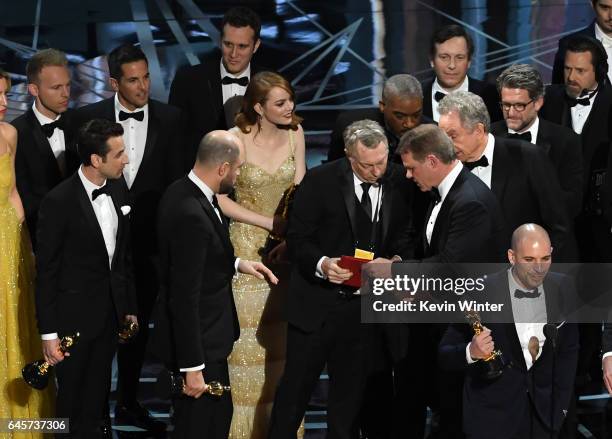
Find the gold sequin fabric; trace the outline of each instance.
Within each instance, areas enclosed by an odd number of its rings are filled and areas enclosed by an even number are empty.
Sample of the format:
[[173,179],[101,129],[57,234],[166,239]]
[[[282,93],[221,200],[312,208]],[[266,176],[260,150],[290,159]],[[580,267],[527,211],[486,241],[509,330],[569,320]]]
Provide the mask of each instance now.
[[[281,305],[287,290],[289,267],[285,265],[270,267],[280,279],[280,283],[272,288],[267,282],[248,275],[238,274],[233,278],[233,290],[241,332],[228,361],[234,409],[229,439],[263,439],[267,437],[268,424],[275,392],[284,367],[286,335],[286,322],[281,320]],[[245,208],[266,216],[273,215],[285,190],[294,182],[295,162],[292,153],[273,174],[253,164],[246,161],[242,166],[236,182],[236,201]],[[233,221],[230,227],[230,236],[237,257],[249,260],[261,261],[260,250],[265,245],[268,233],[265,229]],[[300,429],[300,438],[304,430]]]
[[[39,418],[52,416],[53,385],[44,391],[33,390],[22,379],[21,370],[26,363],[42,358],[41,343],[36,324],[33,292],[34,278],[33,257],[27,228],[19,223],[15,210],[9,201],[9,192],[15,183],[10,154],[0,155],[0,390],[0,418]],[[20,433],[15,437],[24,438],[41,438],[43,434],[31,433]],[[13,437],[12,433],[0,433],[1,438]]]

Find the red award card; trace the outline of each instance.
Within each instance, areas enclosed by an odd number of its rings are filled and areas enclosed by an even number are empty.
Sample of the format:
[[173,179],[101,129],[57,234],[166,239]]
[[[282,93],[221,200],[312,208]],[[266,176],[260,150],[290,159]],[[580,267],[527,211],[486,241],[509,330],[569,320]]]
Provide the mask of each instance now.
[[349,256],[341,256],[340,260],[338,264],[342,268],[348,269],[354,274],[351,278],[343,283],[345,285],[357,288],[361,288],[361,273],[362,265],[372,261],[367,259],[357,258]]

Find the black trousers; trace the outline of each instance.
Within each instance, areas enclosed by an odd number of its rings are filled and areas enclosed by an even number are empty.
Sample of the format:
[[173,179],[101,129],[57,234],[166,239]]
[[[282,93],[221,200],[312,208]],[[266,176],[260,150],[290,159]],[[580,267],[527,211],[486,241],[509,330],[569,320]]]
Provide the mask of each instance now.
[[359,437],[358,421],[365,379],[364,366],[364,346],[360,321],[360,298],[344,299],[339,297],[335,307],[327,316],[322,326],[313,332],[305,332],[290,324],[288,325],[286,366],[276,393],[269,431],[268,439],[285,439],[294,438],[305,413],[312,392],[326,363],[329,376],[329,388],[327,412],[328,439],[350,439]]
[[[214,396],[205,393],[198,399],[186,396],[179,397],[173,400],[174,410],[175,428],[172,437],[178,439],[199,439],[203,438],[210,439],[227,439],[229,432],[233,411],[231,393],[224,392],[222,396]],[[222,384],[227,385],[229,380],[227,360],[212,362],[207,362],[203,371],[205,382],[218,381]]]
[[109,313],[108,323],[100,334],[90,339],[84,330],[82,336],[70,350],[70,355],[55,367],[58,384],[56,407],[56,417],[69,418],[70,422],[70,437],[87,439],[101,437],[100,429],[105,406],[110,385],[112,361],[117,346],[117,323],[113,313]]
[[134,251],[134,274],[137,297],[139,332],[135,338],[127,344],[119,344],[117,354],[118,379],[117,384],[117,399],[118,403],[129,407],[134,405],[137,401],[141,371],[145,356],[152,310],[156,299],[159,287],[156,269],[150,255]]

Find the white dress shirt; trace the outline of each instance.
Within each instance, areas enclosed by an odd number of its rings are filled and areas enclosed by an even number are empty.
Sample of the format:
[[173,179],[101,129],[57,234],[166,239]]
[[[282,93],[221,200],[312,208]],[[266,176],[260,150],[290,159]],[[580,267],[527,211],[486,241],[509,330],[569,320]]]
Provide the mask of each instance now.
[[446,197],[464,166],[462,164],[458,159],[455,165],[438,186],[438,190],[440,197],[440,201],[433,208],[430,216],[427,221],[426,234],[427,243],[430,244],[436,221],[442,205]]
[[491,188],[491,184],[494,150],[495,140],[494,136],[490,133],[488,133],[487,143],[483,154],[487,159],[489,165],[485,167],[479,166],[475,167],[471,172],[478,177],[486,184],[489,189]]
[[[49,144],[56,159],[62,175],[65,175],[66,170],[65,151],[65,136],[63,130],[55,128],[51,137],[48,138]],[[34,114],[41,126],[55,122],[62,116],[58,115],[55,119],[51,119],[41,113],[37,108],[35,102],[32,106]]]
[[[111,197],[105,194],[98,195],[96,200],[92,200],[92,195],[93,191],[102,187],[106,184],[106,180],[102,186],[96,185],[86,178],[82,171],[82,168],[79,168],[78,173],[80,179],[84,187],[102,233],[108,256],[109,268],[112,266],[112,262],[116,246],[116,238],[118,227],[118,216],[113,202]],[[42,340],[52,340],[58,338],[58,333],[41,334]]]
[[[219,222],[223,223],[220,212],[213,204],[213,199],[214,191],[203,182],[192,170],[188,175],[188,178],[200,189],[207,199],[211,205],[218,218]],[[200,364],[202,365],[186,368],[180,368],[180,372],[185,372],[202,370],[205,368],[205,364]],[[241,258],[236,258],[234,266],[236,272]]]
[[[372,211],[370,214],[370,218],[375,211],[376,214],[376,220],[378,220],[380,213],[382,198],[382,186],[378,184],[372,184],[368,193],[371,203]],[[358,200],[361,200],[363,193],[363,189],[361,185],[363,181],[359,179],[357,175],[353,172],[354,190],[355,194]],[[322,270],[322,262],[327,256],[321,257],[316,266],[315,275],[320,278],[326,278]]]
[[[234,84],[221,85],[222,89],[223,102],[224,104],[230,98],[238,95],[243,96],[246,91],[247,86],[243,86],[234,83]],[[250,78],[250,62],[247,66],[245,70],[240,73],[236,75],[228,72],[223,64],[221,59],[220,66],[220,71],[221,79],[226,76],[234,78],[240,78],[245,77]]]
[[577,134],[581,134],[581,133],[590,113],[593,106],[594,101],[597,95],[597,92],[590,94],[589,99],[590,105],[587,106],[578,104],[570,108],[571,117],[572,121],[572,128]]
[[513,134],[523,134],[527,132],[531,132],[531,142],[532,144],[536,144],[537,137],[539,129],[539,118],[540,117],[536,116],[535,120],[529,128],[520,132],[515,131],[509,128],[508,129],[508,133]]
[[440,115],[438,111],[438,107],[439,103],[436,101],[435,96],[436,92],[440,92],[446,94],[456,91],[469,91],[469,79],[467,75],[464,80],[459,87],[454,90],[450,91],[443,88],[439,83],[436,78],[433,83],[432,88],[432,93],[430,98],[432,105],[432,112],[433,120],[437,122],[439,121]]
[[[148,104],[145,105],[132,111],[124,107],[120,102],[117,94],[115,94],[114,103],[114,108],[116,121],[121,124],[124,130],[123,138],[127,155],[129,160],[128,164],[124,167],[123,174],[129,189],[131,188],[143,159],[148,131]],[[119,121],[119,114],[120,110],[126,113],[144,112],[143,120],[139,121],[133,118],[129,118],[123,121]]]
[[599,40],[602,44],[607,54],[608,60],[608,76],[612,82],[612,62],[609,61],[612,60],[612,38],[604,33],[598,25],[599,24],[595,23],[595,38]]
[[[507,274],[509,290],[514,319],[516,320],[515,327],[523,355],[528,370],[532,367],[534,362],[529,349],[529,341],[533,336],[537,337],[539,344],[539,348],[536,357],[536,361],[541,355],[544,343],[546,338],[543,329],[547,320],[544,289],[542,284],[538,287],[539,297],[535,298],[522,298],[518,299],[514,297],[514,291],[517,289],[525,291],[528,289],[519,284],[512,273],[512,269],[509,269]],[[472,359],[469,348],[470,348],[471,342],[466,346],[466,359],[468,364],[474,363],[479,360]],[[531,320],[535,323],[526,323],[525,320]]]

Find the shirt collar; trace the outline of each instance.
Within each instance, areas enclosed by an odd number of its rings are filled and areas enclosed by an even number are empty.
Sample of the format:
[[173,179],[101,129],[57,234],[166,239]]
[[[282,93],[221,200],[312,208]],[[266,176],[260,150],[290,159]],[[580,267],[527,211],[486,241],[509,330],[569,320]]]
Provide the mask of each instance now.
[[250,78],[250,61],[245,70],[238,74],[233,74],[228,72],[225,67],[221,58],[220,65],[220,72],[221,78],[228,76],[234,78],[240,78],[245,77]]
[[460,160],[456,160],[455,166],[453,168],[445,177],[440,183],[437,188],[440,196],[440,201],[443,201],[450,190],[461,171],[463,167],[463,165]]
[[101,186],[99,186],[92,182],[88,179],[87,178],[82,171],[82,165],[78,170],[78,174],[81,181],[87,193],[89,200],[92,200],[92,195],[93,191],[102,187],[106,185],[106,179],[104,182]]
[[52,123],[57,120],[61,117],[60,113],[55,119],[51,119],[43,114],[37,109],[35,101],[32,106],[32,107],[34,114],[39,122],[41,126],[47,124]]
[[[354,186],[361,186],[362,182],[363,183],[365,182],[360,179],[359,178],[355,172],[353,172],[354,182]],[[377,183],[375,183],[370,185],[373,187],[377,187],[380,185]]]
[[202,192],[206,197],[211,204],[213,199],[214,191],[207,186],[194,172],[195,171],[191,170],[188,175],[188,177]]
[[469,91],[469,79],[467,74],[462,83],[459,87],[452,91],[447,90],[442,87],[439,83],[436,77],[433,83],[432,90],[432,94],[434,94],[438,91],[447,94],[451,93],[455,91]]
[[513,134],[522,134],[526,132],[530,132],[531,134],[532,143],[535,143],[539,127],[539,118],[540,117],[536,116],[535,120],[531,126],[530,125],[529,129],[525,130],[521,133],[520,133],[509,128],[508,129],[508,133]]
[[115,93],[114,102],[115,113],[117,114],[121,111],[122,111],[126,113],[132,113],[140,111],[145,111],[145,116],[148,109],[148,103],[143,106],[144,107],[137,108],[133,110],[129,110],[121,104],[121,103],[118,98],[118,93]]

